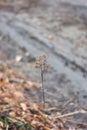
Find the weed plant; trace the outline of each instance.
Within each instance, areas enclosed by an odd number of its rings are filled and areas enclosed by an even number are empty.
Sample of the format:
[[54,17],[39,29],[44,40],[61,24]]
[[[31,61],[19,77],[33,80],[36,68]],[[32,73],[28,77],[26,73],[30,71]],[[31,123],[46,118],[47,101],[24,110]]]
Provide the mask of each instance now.
[[35,67],[40,69],[41,71],[41,77],[42,89],[43,103],[44,108],[45,106],[45,98],[44,85],[44,72],[48,70],[50,66],[51,65],[47,62],[48,56],[49,55],[44,55],[46,54],[39,56],[38,56],[36,60]]

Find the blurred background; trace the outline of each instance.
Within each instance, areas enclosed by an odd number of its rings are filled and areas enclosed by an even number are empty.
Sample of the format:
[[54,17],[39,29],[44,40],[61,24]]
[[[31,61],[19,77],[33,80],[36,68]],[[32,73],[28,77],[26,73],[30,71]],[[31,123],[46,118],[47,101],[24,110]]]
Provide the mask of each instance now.
[[[87,108],[87,0],[72,0],[74,1],[69,0],[0,0],[0,64],[6,64],[12,67],[15,71],[23,73],[25,77],[29,78],[39,83],[41,83],[39,71],[33,67],[37,56],[44,54],[49,55],[48,62],[50,63],[51,67],[45,74],[44,80],[46,97],[46,101],[58,105],[61,101],[64,102],[71,98],[76,97],[82,107],[84,103],[84,107]],[[35,88],[34,93],[39,100],[40,98],[40,93]]]

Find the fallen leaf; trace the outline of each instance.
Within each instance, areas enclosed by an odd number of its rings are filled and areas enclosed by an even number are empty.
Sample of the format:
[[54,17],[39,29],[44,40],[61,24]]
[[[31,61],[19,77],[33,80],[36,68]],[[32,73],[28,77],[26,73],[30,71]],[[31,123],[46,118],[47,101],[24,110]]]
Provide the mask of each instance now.
[[27,110],[27,107],[25,103],[20,103],[21,108],[25,111]]

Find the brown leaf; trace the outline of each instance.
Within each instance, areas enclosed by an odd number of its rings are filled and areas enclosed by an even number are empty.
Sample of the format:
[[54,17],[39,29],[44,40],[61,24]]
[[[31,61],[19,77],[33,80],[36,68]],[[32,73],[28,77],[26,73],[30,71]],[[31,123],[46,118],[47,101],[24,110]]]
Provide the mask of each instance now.
[[20,104],[22,109],[25,111],[27,110],[27,107],[25,103],[22,103]]

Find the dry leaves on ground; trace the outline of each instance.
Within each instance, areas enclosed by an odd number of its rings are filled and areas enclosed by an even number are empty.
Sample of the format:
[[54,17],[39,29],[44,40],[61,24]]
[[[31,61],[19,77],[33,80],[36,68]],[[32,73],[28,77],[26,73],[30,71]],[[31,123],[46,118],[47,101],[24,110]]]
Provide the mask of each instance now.
[[[52,114],[52,111],[49,115],[40,104],[33,103],[29,100],[26,99],[24,95],[24,89],[30,89],[31,92],[32,87],[37,88],[39,88],[39,84],[36,83],[28,80],[25,80],[23,76],[18,74],[17,73],[13,71],[7,66],[0,66],[0,130],[21,130],[75,130],[75,127],[64,127],[67,125],[65,125],[68,120],[66,116],[68,114],[57,116]],[[30,97],[27,99],[32,98],[30,94]],[[68,115],[70,115],[73,113],[69,113]],[[60,118],[61,117],[63,118]]]
[[[27,87],[31,89],[31,87],[37,87],[38,85],[37,83],[30,81],[25,81],[25,79],[20,75],[19,75],[11,70],[9,67],[4,66],[0,66],[0,128],[1,130],[5,129],[22,130],[34,130],[32,129],[39,130],[48,130],[55,129],[60,130],[60,125],[55,123],[55,125],[52,120],[52,119],[49,118],[43,111],[41,106],[30,102],[29,100],[25,99],[24,94],[24,89]],[[61,130],[65,130],[62,124],[61,126]]]

